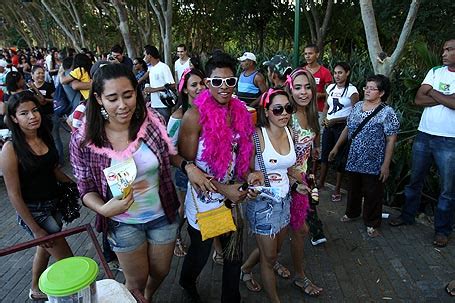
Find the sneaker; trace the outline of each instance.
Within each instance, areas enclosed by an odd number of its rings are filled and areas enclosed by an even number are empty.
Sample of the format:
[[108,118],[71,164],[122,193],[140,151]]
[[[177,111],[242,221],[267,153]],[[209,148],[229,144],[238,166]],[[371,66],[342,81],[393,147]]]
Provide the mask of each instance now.
[[323,235],[321,236],[316,236],[311,238],[311,244],[314,246],[316,246],[323,243],[327,242],[327,240]]
[[118,260],[116,260],[108,262],[108,267],[109,265],[110,270],[115,271],[122,271],[122,269],[119,264]]

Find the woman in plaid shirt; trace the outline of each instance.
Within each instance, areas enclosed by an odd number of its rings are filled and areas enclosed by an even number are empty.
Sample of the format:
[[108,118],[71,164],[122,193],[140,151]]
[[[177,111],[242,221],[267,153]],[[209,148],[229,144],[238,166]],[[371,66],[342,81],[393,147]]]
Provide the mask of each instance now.
[[[86,124],[73,133],[70,145],[71,161],[83,203],[97,213],[97,230],[107,232],[109,242],[118,259],[124,272],[128,289],[138,289],[145,294],[146,298],[150,299],[169,271],[178,226],[177,211],[179,204],[171,178],[170,163],[179,164],[184,160],[175,154],[175,150],[168,137],[162,118],[154,110],[147,110],[142,94],[137,92],[137,82],[131,70],[120,64],[102,66],[94,75],[92,88],[87,109]],[[133,157],[138,172],[132,186],[132,190],[124,197],[113,197],[103,172],[106,168]],[[196,175],[198,170],[192,169],[189,178]],[[199,179],[205,179],[203,175]]]

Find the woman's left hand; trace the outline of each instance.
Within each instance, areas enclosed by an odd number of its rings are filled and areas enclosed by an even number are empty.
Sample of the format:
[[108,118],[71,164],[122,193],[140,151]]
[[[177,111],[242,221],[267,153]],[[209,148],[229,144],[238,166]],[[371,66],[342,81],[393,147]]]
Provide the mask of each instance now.
[[217,192],[217,190],[213,183],[211,181],[213,177],[210,176],[199,169],[196,165],[192,164],[190,166],[186,168],[188,178],[192,185],[198,192],[201,191],[205,193],[206,192]]
[[388,178],[390,173],[389,166],[384,164],[383,163],[380,169],[380,175],[379,180],[385,183]]

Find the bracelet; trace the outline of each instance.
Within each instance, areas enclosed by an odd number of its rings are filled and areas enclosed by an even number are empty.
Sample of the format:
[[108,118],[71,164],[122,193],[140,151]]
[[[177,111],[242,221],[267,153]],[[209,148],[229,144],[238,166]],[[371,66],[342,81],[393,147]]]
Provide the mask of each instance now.
[[180,167],[182,171],[185,175],[187,175],[186,166],[189,164],[194,164],[194,162],[192,161],[183,160],[180,165]]

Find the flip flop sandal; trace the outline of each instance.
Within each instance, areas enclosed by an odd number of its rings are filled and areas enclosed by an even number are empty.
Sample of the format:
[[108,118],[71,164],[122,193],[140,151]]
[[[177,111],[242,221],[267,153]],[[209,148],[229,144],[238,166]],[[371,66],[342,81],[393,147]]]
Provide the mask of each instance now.
[[214,263],[219,265],[223,265],[224,263],[224,261],[223,254],[218,252],[217,251],[215,248],[212,258]]
[[177,238],[176,241],[174,251],[174,255],[178,257],[183,257],[187,254],[186,249],[186,247],[183,242],[180,238]]
[[252,292],[260,292],[262,288],[258,282],[253,278],[253,276],[252,272],[247,273],[242,270],[241,271],[240,280],[244,282],[248,290]]
[[47,295],[42,292],[38,290],[34,290],[30,289],[29,292],[29,299],[35,301],[42,300],[46,300],[48,299]]
[[282,264],[277,261],[273,267],[273,269],[276,273],[279,276],[284,279],[286,279],[290,278],[290,271]]
[[334,202],[340,202],[341,200],[341,194],[332,194],[331,197],[331,201]]
[[450,282],[446,285],[445,289],[448,295],[452,297],[455,297],[455,280],[454,280]]
[[[319,290],[317,286],[314,284],[312,282],[308,277],[304,276],[304,277],[295,278],[292,285],[302,291],[305,295],[307,295],[311,297],[315,297],[319,296],[322,292],[322,290]],[[307,291],[307,290],[310,286],[311,289]]]

